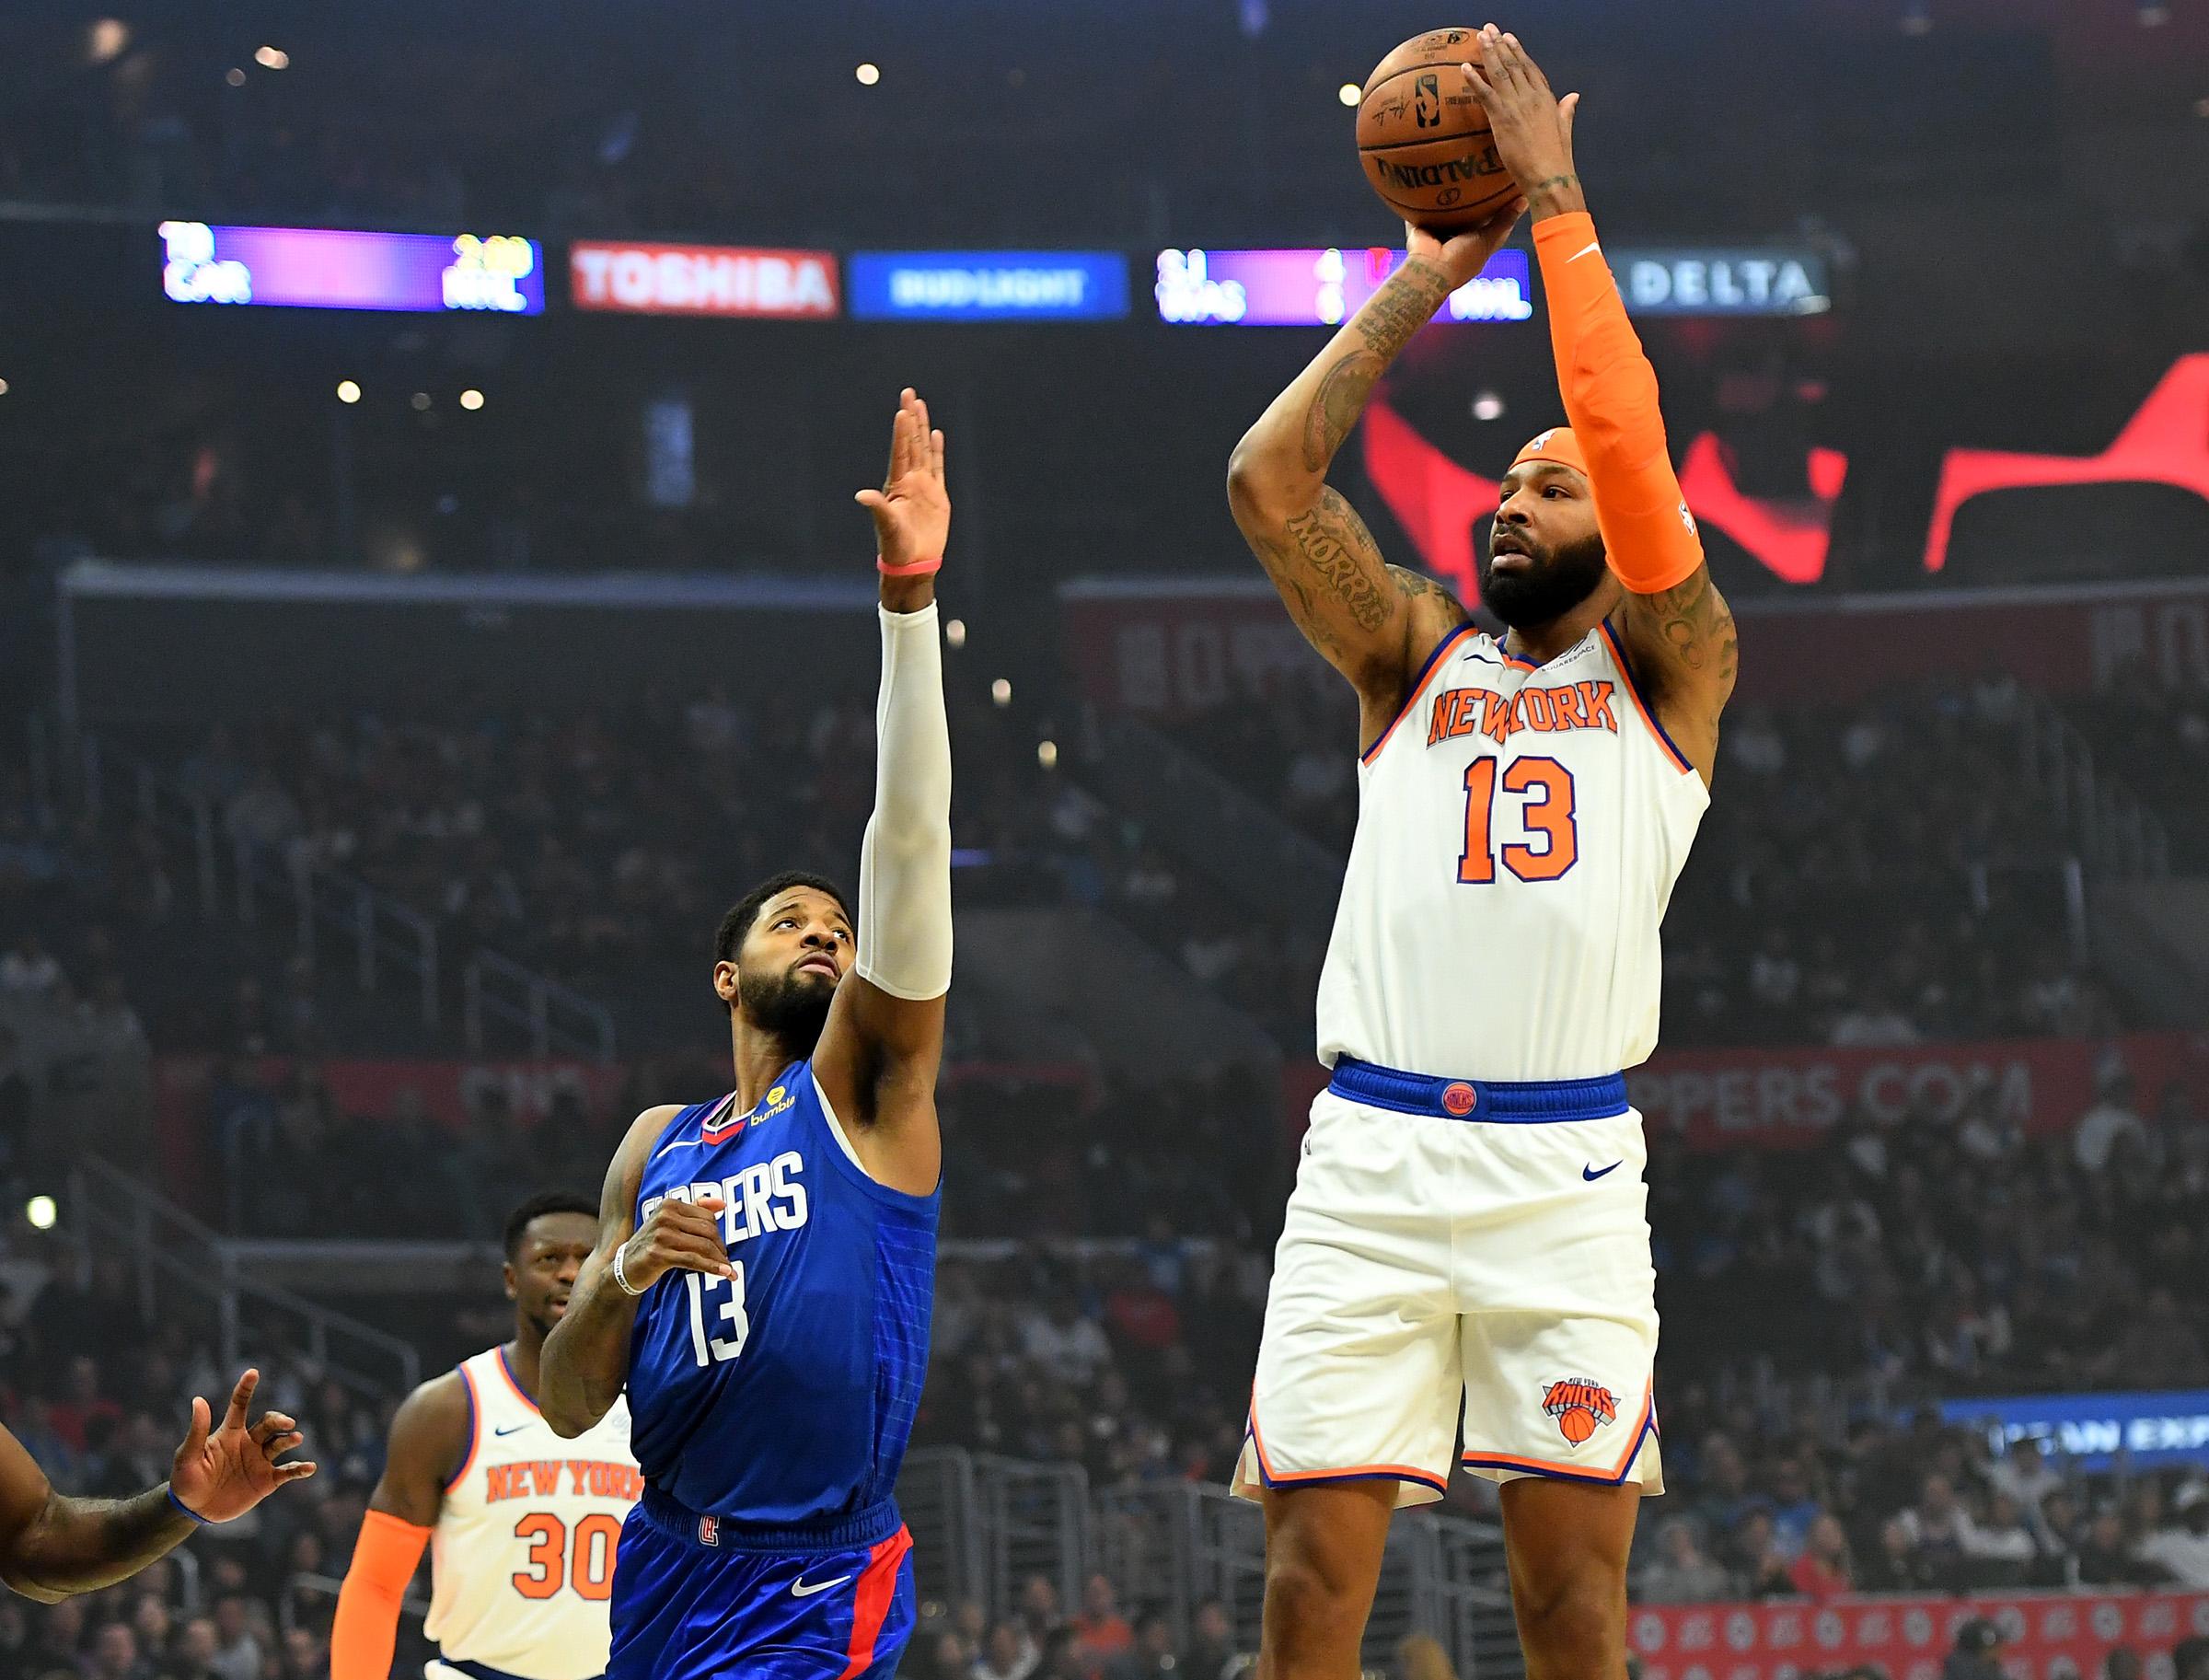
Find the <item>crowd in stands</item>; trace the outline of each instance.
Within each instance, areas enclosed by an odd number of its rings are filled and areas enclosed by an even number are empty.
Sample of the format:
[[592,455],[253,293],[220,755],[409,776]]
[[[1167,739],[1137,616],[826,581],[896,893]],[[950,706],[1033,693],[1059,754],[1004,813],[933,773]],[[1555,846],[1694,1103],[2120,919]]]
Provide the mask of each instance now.
[[[1671,1045],[1763,1043],[1887,1046],[1939,1038],[2099,1035],[2123,1024],[2119,1002],[2066,945],[2059,869],[2064,852],[2045,800],[2018,771],[2017,690],[1995,681],[1887,695],[1854,707],[1771,711],[1743,703],[1729,715],[1721,741],[1715,797],[1667,913],[1664,1041]],[[1337,854],[1347,849],[1357,811],[1352,711],[1337,684],[1289,679],[1266,694],[1224,704],[1180,726],[1182,741]]]

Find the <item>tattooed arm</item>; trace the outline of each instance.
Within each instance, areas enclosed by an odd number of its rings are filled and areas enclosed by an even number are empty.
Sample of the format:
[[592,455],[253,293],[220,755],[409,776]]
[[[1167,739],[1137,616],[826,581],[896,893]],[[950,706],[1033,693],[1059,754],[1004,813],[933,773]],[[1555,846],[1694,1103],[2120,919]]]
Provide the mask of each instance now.
[[1515,204],[1479,227],[1444,242],[1416,228],[1407,229],[1411,256],[1246,433],[1230,460],[1229,498],[1237,523],[1308,641],[1358,689],[1363,719],[1362,741],[1371,743],[1393,720],[1413,674],[1432,650],[1466,615],[1448,591],[1419,574],[1384,564],[1371,532],[1346,499],[1324,481],[1333,458],[1361,415],[1376,381],[1454,288],[1479,272],[1516,222],[1524,205]]

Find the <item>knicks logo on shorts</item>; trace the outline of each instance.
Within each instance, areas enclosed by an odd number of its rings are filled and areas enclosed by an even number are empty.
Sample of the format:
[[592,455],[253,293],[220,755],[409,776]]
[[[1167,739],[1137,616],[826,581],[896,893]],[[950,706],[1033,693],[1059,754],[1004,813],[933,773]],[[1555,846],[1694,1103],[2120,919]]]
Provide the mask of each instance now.
[[1544,1411],[1556,1419],[1562,1435],[1575,1447],[1586,1442],[1599,1427],[1614,1422],[1618,1408],[1616,1398],[1609,1389],[1588,1378],[1567,1378],[1549,1384],[1542,1402]]

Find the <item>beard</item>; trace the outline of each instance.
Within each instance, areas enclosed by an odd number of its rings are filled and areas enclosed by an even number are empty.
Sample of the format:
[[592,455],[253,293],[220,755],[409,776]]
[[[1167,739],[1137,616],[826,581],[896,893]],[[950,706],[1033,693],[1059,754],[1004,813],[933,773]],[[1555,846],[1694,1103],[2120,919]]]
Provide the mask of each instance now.
[[1483,565],[1479,580],[1482,602],[1496,617],[1511,628],[1525,629],[1552,622],[1585,601],[1602,583],[1608,564],[1601,535],[1594,534],[1555,549],[1537,546],[1532,538],[1525,538],[1532,564],[1521,572],[1498,573],[1492,554]]
[[792,969],[775,975],[739,974],[736,1001],[746,1021],[775,1037],[800,1058],[810,1055],[824,1027],[836,989],[833,985]]

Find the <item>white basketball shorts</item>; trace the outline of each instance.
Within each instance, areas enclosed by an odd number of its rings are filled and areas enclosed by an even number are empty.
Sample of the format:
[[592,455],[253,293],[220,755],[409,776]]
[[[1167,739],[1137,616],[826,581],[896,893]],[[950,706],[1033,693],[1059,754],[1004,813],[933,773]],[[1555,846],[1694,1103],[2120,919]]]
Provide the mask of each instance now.
[[1316,1101],[1277,1252],[1236,1492],[1255,1498],[1260,1488],[1364,1478],[1396,1480],[1400,1505],[1440,1499],[1453,1464],[1495,1481],[1534,1474],[1663,1491],[1650,1380],[1658,1336],[1640,1116],[1625,1105],[1623,1078],[1531,1086],[1436,1080],[1346,1062]]

